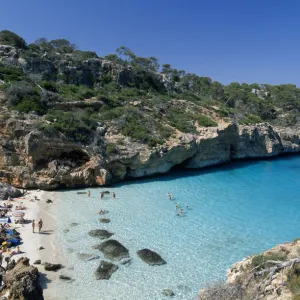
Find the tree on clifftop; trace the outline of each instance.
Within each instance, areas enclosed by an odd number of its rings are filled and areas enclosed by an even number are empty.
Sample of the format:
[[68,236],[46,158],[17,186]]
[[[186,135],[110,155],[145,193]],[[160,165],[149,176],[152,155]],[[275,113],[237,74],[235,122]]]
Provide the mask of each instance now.
[[20,48],[25,49],[27,45],[26,44],[25,40],[23,39],[18,35],[12,32],[7,30],[4,30],[0,32],[0,44],[13,46],[17,48]]

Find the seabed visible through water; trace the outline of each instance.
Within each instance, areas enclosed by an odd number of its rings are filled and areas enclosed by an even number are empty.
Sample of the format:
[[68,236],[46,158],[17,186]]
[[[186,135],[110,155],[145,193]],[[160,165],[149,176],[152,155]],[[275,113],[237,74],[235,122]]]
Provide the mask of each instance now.
[[[225,279],[226,271],[233,263],[249,255],[260,252],[280,243],[292,240],[300,235],[300,156],[288,157],[272,160],[234,163],[229,166],[191,172],[178,170],[163,176],[127,182],[107,188],[91,188],[91,197],[77,194],[76,190],[54,192],[55,197],[60,197],[57,214],[60,235],[57,242],[61,245],[66,256],[66,267],[64,272],[76,280],[72,283],[60,282],[58,286],[60,299],[118,300],[167,299],[162,293],[163,289],[171,289],[176,294],[172,299],[195,299],[198,291],[205,283]],[[98,250],[93,250],[92,246],[102,242],[88,235],[89,230],[100,228],[109,230],[115,234],[112,238],[116,239],[129,249],[132,260],[131,264],[121,265],[109,280],[96,281],[93,274],[100,260],[83,261],[78,258],[78,253],[88,253],[103,256]],[[165,266],[149,266],[139,259],[135,252],[143,248],[148,248],[157,252],[168,262]],[[107,225],[99,222],[100,217],[97,213],[101,208],[110,212],[104,216],[112,220]],[[104,190],[115,191],[116,200],[107,195],[100,201],[100,192]],[[177,217],[175,206],[176,202],[183,211],[183,216]],[[174,200],[168,200],[167,192],[175,196]],[[70,227],[74,221],[80,225]],[[66,227],[70,230],[65,233]]]

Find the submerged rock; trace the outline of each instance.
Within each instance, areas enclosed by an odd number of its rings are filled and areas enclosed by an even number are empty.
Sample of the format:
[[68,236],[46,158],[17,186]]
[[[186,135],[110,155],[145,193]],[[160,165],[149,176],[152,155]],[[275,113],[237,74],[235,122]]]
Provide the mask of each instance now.
[[76,255],[78,259],[85,261],[89,261],[97,259],[101,258],[100,257],[99,255],[96,255],[88,253],[77,253]]
[[162,292],[163,295],[166,296],[171,297],[175,296],[175,294],[172,290],[168,289],[164,289]]
[[110,219],[106,218],[100,218],[99,222],[100,221],[102,223],[110,223]]
[[68,233],[70,230],[66,228],[66,229],[63,230],[64,233]]
[[60,274],[59,279],[69,281],[73,280],[71,277],[63,275],[61,275]]
[[70,227],[74,227],[79,225],[79,223],[73,222],[68,226]]
[[33,263],[36,265],[41,264],[41,260],[37,260]]
[[118,266],[109,262],[104,261],[102,260],[99,265],[95,272],[95,276],[97,280],[109,279],[114,272],[118,269]]
[[132,260],[131,258],[127,258],[122,260],[121,259],[120,264],[125,265],[130,265]]
[[87,260],[93,257],[94,256],[93,254],[85,253],[76,253],[77,258],[81,260]]
[[129,258],[129,250],[125,247],[119,242],[115,240],[109,240],[104,242],[99,245],[95,246],[94,249],[97,249],[101,251],[104,255],[104,257],[112,260],[116,260],[118,261],[124,258]]
[[90,236],[95,237],[99,237],[101,239],[105,239],[109,238],[113,235],[115,234],[113,233],[112,233],[106,230],[97,229],[95,230],[91,230],[89,233]]
[[47,271],[56,271],[62,268],[62,265],[60,264],[55,264],[47,263],[47,261],[44,265],[44,269]]
[[137,255],[145,262],[150,265],[161,265],[166,264],[165,260],[157,253],[151,250],[147,249],[143,249],[138,251],[137,250]]

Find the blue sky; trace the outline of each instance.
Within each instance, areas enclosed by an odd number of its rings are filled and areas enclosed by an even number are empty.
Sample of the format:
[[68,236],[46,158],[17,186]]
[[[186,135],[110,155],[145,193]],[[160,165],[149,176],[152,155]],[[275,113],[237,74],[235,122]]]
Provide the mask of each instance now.
[[278,84],[289,83],[300,85],[300,41],[299,37],[300,21],[300,1],[296,0],[192,0],[50,0],[22,0],[6,1],[2,0],[0,7],[0,30],[7,29],[15,32],[24,37],[27,42],[32,42],[41,36],[48,39],[65,38],[76,44],[80,49],[96,51],[100,57],[115,52],[116,48],[122,45],[129,47],[138,56],[156,56],[161,63],[170,63],[173,67],[203,76],[208,76],[223,83],[235,81],[253,83],[251,82]]

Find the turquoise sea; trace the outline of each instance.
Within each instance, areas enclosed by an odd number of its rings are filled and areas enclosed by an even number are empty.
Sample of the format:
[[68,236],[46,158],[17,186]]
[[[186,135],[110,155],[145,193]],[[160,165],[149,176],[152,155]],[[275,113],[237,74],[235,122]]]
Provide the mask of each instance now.
[[[198,291],[205,283],[225,279],[226,271],[233,263],[249,255],[263,251],[277,244],[292,240],[300,235],[300,156],[280,158],[282,159],[234,163],[223,167],[195,171],[175,170],[168,174],[158,177],[126,182],[107,188],[91,188],[91,197],[77,194],[76,190],[57,192],[59,199],[57,216],[59,233],[58,242],[61,246],[66,257],[66,267],[62,273],[67,274],[76,280],[72,283],[59,282],[57,299],[123,300],[168,299],[162,295],[162,289],[172,289],[176,295],[171,299],[195,299]],[[96,281],[93,274],[99,263],[99,259],[84,262],[78,258],[78,253],[88,253],[103,256],[98,250],[93,250],[92,246],[101,242],[87,234],[91,229],[108,229],[116,235],[112,236],[129,249],[132,262],[128,265],[121,265],[109,280]],[[148,266],[137,257],[136,251],[143,248],[149,248],[156,251],[168,262],[165,266]],[[97,213],[101,208],[110,211],[106,216],[112,221],[108,224],[99,223],[100,217]],[[105,190],[114,191],[117,197],[106,196],[100,201],[100,192]],[[176,215],[175,202],[185,211],[181,218]],[[167,196],[168,191],[174,196],[175,200],[169,200]],[[76,222],[80,225],[69,227],[71,222]],[[68,228],[69,232],[63,232]]]

